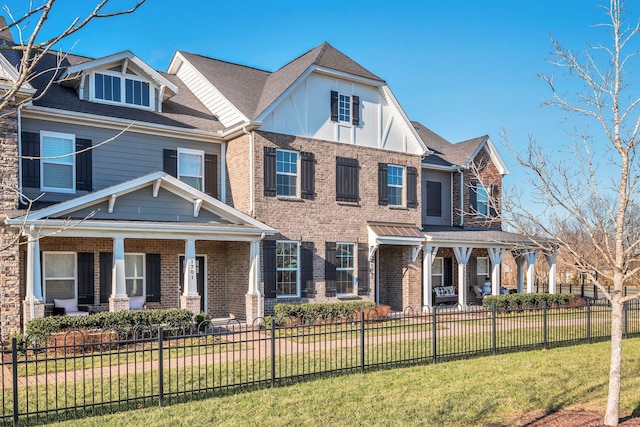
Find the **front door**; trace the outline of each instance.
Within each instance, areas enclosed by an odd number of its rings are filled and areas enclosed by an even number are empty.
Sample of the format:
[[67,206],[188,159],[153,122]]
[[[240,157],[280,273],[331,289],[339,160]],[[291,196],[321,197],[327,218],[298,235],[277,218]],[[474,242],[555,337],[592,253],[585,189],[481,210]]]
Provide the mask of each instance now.
[[[200,296],[201,300],[201,310],[206,313],[207,311],[206,301],[205,274],[205,256],[196,256],[196,274],[197,290]],[[184,279],[185,257],[180,255],[179,260],[179,295],[182,295],[183,291]]]

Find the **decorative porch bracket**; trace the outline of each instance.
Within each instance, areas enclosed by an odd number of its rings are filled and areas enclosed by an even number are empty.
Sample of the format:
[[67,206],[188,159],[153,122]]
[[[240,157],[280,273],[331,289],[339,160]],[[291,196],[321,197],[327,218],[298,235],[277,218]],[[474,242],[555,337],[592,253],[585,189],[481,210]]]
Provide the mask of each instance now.
[[432,265],[435,259],[438,250],[438,246],[433,246],[425,245],[423,248],[423,311],[426,311],[433,306],[432,289]]
[[527,286],[527,293],[534,293],[534,282],[535,278],[534,271],[535,273],[534,266],[536,261],[537,255],[536,251],[532,250],[524,254],[527,264],[526,278]]
[[545,252],[545,256],[549,265],[549,272],[548,276],[549,284],[548,292],[551,294],[557,293],[556,278],[556,252]]
[[459,304],[463,307],[467,307],[467,297],[466,274],[466,265],[470,258],[473,247],[454,247],[454,253],[458,262],[458,300]]
[[501,286],[500,267],[501,261],[505,251],[504,248],[490,247],[488,251],[492,267],[491,275],[492,291],[492,295],[499,295]]

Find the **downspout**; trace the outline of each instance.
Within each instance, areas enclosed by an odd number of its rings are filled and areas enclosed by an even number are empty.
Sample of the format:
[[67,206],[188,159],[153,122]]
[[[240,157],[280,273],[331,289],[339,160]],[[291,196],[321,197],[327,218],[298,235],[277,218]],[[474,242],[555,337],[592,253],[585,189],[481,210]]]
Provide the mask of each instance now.
[[255,180],[254,173],[254,136],[253,131],[248,132],[245,125],[242,129],[244,133],[249,136],[249,174],[250,182],[249,189],[250,193],[249,198],[249,215],[254,217],[254,198],[255,194],[254,181]]

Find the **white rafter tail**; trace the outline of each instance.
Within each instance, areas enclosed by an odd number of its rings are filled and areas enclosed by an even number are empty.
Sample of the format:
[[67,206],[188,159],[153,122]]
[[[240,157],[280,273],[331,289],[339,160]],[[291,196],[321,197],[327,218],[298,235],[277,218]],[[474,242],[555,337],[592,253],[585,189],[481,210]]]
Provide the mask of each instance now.
[[419,254],[422,249],[422,246],[420,245],[418,246],[412,246],[412,262],[416,262],[417,258]]
[[377,243],[373,245],[369,245],[369,261],[372,262],[373,262],[375,254],[376,251],[379,246],[379,244]]
[[199,216],[199,212],[201,208],[202,204],[202,199],[197,199],[193,201],[194,205],[194,217],[198,217]]
[[153,197],[157,199],[158,195],[162,180],[160,179],[158,179],[154,182],[153,187]]
[[109,200],[108,213],[113,213],[114,208],[117,197],[117,194],[112,194]]

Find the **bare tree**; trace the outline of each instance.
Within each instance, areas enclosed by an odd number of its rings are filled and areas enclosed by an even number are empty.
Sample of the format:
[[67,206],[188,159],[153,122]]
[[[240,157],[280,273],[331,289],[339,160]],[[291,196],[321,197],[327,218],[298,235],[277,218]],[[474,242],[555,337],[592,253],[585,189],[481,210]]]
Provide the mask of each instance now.
[[[131,0],[131,6],[127,8],[109,9],[114,0],[96,0],[94,7],[84,15],[70,18],[69,23],[62,30],[51,36],[43,36],[45,25],[53,10],[59,11],[61,7],[56,7],[57,0],[41,0],[40,4],[36,5],[37,1],[22,2],[22,7],[28,6],[26,10],[14,10],[7,5],[3,5],[4,12],[9,19],[4,24],[0,24],[0,33],[12,31],[18,35],[16,42],[5,41],[0,45],[0,49],[19,52],[19,61],[12,84],[4,88],[0,94],[0,111],[5,111],[5,107],[14,102],[19,91],[28,85],[30,81],[42,74],[38,67],[39,62],[48,55],[52,54],[58,44],[76,33],[93,21],[132,13],[141,7],[145,0]],[[27,104],[32,101],[33,97],[42,95],[42,91],[26,97],[20,97],[19,104]],[[52,76],[49,84],[53,83],[57,73],[55,69],[45,71]],[[59,51],[57,65],[58,69],[65,55]]]
[[[634,47],[640,27],[640,21],[627,19],[630,15],[620,0],[610,0],[606,9],[607,22],[595,25],[596,29],[605,30],[608,36],[605,44],[588,44],[584,52],[574,52],[553,39],[552,64],[567,72],[567,76],[580,82],[581,92],[561,91],[552,75],[539,76],[550,85],[552,95],[545,105],[558,107],[571,116],[581,117],[595,125],[595,132],[572,133],[573,144],[567,153],[538,144],[531,137],[525,153],[513,152],[519,163],[530,173],[529,188],[544,212],[532,212],[516,198],[506,198],[504,206],[509,223],[520,231],[521,222],[537,225],[537,231],[558,241],[561,251],[595,283],[610,302],[612,313],[609,387],[604,426],[618,426],[621,382],[623,318],[624,305],[638,295],[623,296],[623,288],[640,269],[637,259],[640,247],[637,209],[639,198],[640,165],[637,148],[639,143],[640,117],[638,110],[640,96],[632,92],[629,79],[636,51]],[[610,293],[603,284],[603,278],[614,284]],[[503,134],[506,143],[510,147],[507,135]]]

